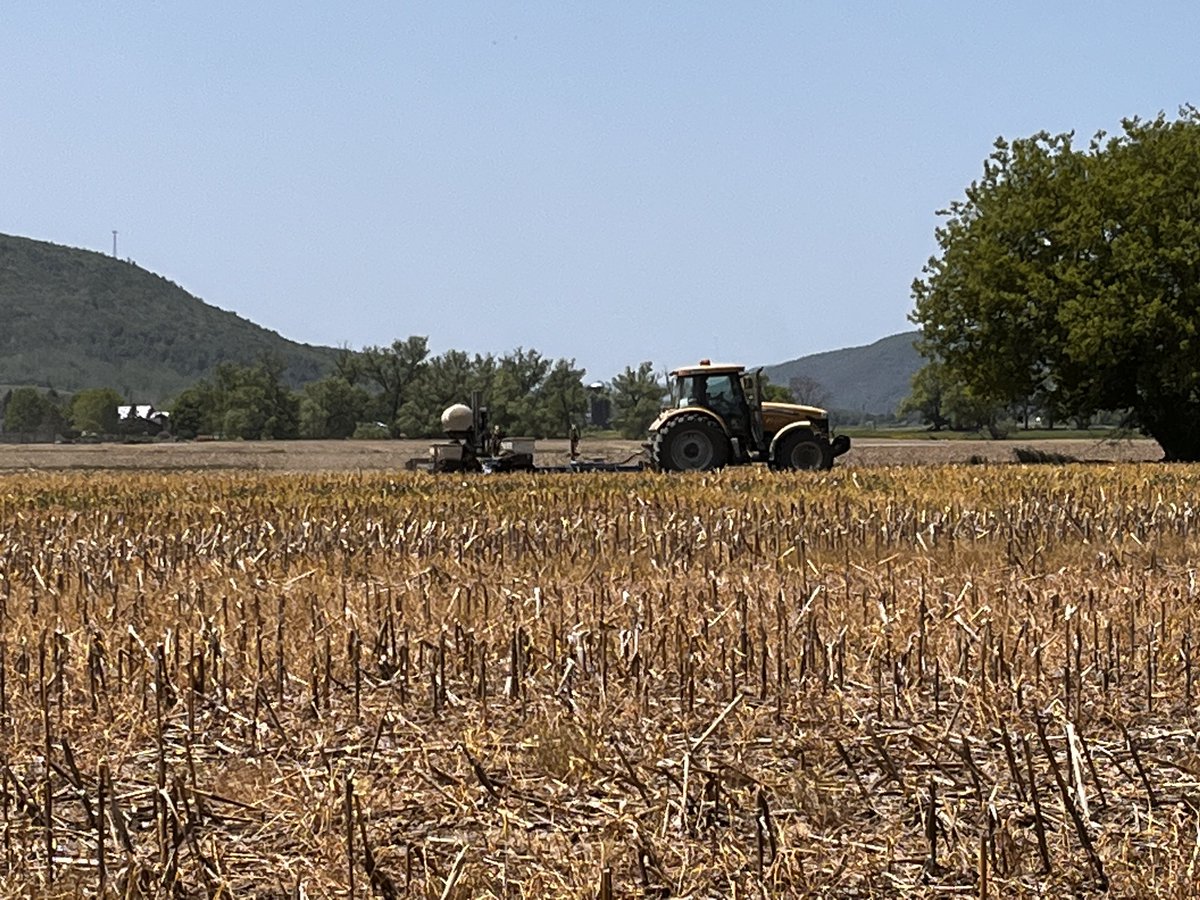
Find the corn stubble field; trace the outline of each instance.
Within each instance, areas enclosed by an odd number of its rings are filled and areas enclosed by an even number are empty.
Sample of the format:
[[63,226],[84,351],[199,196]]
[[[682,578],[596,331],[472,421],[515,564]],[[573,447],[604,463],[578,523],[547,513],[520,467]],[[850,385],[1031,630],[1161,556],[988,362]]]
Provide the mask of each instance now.
[[1196,539],[1200,469],[1136,464],[848,468],[821,475],[734,471],[694,478],[646,475],[447,477],[391,473],[22,473],[0,481],[0,892],[3,896],[466,897],[1033,896],[1193,896],[1200,876],[1200,745],[1197,741]]

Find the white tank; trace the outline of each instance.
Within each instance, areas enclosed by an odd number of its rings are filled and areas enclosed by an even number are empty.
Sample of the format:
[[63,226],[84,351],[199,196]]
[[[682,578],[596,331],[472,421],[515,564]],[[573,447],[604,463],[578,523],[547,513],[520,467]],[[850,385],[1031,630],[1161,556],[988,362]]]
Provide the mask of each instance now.
[[471,408],[464,404],[454,404],[444,410],[441,416],[441,422],[443,429],[448,435],[465,434],[471,430],[473,423],[473,414]]

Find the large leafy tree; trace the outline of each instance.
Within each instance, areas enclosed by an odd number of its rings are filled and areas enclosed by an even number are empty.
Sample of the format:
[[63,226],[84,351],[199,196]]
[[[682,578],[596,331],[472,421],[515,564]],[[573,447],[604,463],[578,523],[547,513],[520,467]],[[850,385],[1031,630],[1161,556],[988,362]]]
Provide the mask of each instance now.
[[536,350],[519,347],[499,359],[492,382],[489,403],[492,420],[503,427],[507,433],[538,437],[542,429],[542,409],[539,396],[539,389],[551,370],[552,361]]
[[4,411],[4,429],[9,432],[30,434],[39,433],[57,433],[63,427],[63,417],[57,402],[57,395],[52,392],[44,393],[32,387],[22,387],[10,391]]
[[569,435],[571,426],[583,424],[587,400],[582,380],[585,371],[576,367],[574,360],[558,359],[545,377],[537,392],[540,409],[540,423],[539,436],[564,438]]
[[71,398],[69,409],[69,417],[73,427],[81,431],[102,434],[115,434],[119,428],[118,407],[124,402],[120,394],[112,388],[94,388],[80,391]]
[[176,436],[186,439],[192,439],[202,433],[214,431],[212,421],[217,399],[209,382],[203,380],[181,392],[171,409],[171,427]]
[[1055,415],[1079,417],[1101,410],[1128,409],[1131,421],[1160,443],[1168,459],[1200,459],[1200,178],[1200,112],[1188,106],[1174,119],[1126,120],[1116,136],[1099,135],[1085,148],[1075,148],[1071,135],[1040,134],[1011,142],[998,140],[980,178],[947,211],[936,236],[940,250],[914,284],[914,321],[922,327],[921,352],[944,366],[944,376],[982,403],[1013,404],[1035,397]]
[[912,378],[911,393],[900,405],[898,412],[902,415],[917,413],[934,432],[946,428],[963,431],[972,431],[986,428],[993,437],[1000,437],[1003,433],[1000,421],[1005,408],[977,399],[968,387],[947,377],[944,366],[935,360],[916,372]]
[[414,396],[419,380],[427,365],[428,349],[428,339],[424,336],[411,336],[405,340],[397,339],[388,347],[376,346],[365,347],[356,357],[347,357],[344,365],[339,364],[339,373],[349,382],[353,384],[359,372],[378,387],[382,417],[395,429],[399,413],[405,402]]
[[399,431],[409,436],[435,436],[441,434],[441,415],[443,410],[452,404],[469,403],[474,392],[479,392],[484,398],[488,395],[496,365],[494,356],[477,354],[473,357],[463,351],[451,349],[436,357],[429,359],[398,415],[397,426]]
[[180,437],[193,437],[200,433],[217,433],[249,440],[296,438],[299,430],[299,400],[282,381],[283,366],[280,360],[270,355],[266,355],[254,366],[243,366],[233,363],[223,363],[218,366],[213,379],[202,381],[183,392],[172,408],[172,425]]
[[347,438],[354,434],[358,424],[363,421],[370,399],[366,391],[362,388],[351,384],[341,375],[333,375],[319,381],[310,383],[304,387],[299,403],[299,435],[306,438]]
[[294,438],[298,436],[299,400],[282,381],[283,365],[279,358],[266,354],[253,366],[241,366],[231,363],[224,363],[218,366],[215,378],[215,391],[218,398],[220,432],[249,440]]
[[572,422],[581,422],[586,400],[581,380],[583,372],[575,367],[573,360],[551,360],[537,351],[518,348],[498,358],[489,354],[472,356],[461,350],[452,350],[425,360],[404,392],[404,399],[394,421],[393,431],[410,437],[440,435],[442,411],[451,404],[468,403],[476,392],[489,409],[491,420],[506,433],[542,437],[565,436]]
[[662,408],[667,389],[656,376],[651,362],[645,360],[635,369],[627,367],[611,381],[611,399],[613,411],[613,426],[626,438],[645,437],[649,427]]

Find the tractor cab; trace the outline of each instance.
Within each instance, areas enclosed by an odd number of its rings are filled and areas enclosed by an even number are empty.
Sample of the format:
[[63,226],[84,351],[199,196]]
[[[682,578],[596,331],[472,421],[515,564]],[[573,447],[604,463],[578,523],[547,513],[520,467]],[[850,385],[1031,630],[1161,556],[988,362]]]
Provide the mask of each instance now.
[[670,402],[651,426],[649,446],[651,467],[666,471],[709,470],[750,462],[766,462],[774,469],[829,469],[835,457],[850,449],[848,437],[831,438],[827,412],[822,409],[797,404],[764,402],[761,370],[749,372],[740,364],[715,364],[706,359],[693,366],[681,367],[671,372]]
[[763,451],[762,404],[761,380],[759,372],[749,373],[740,365],[715,365],[703,359],[698,366],[681,368],[672,372],[671,395],[671,409],[699,408],[711,412],[725,425],[725,429],[738,445],[732,449],[743,451],[737,455],[756,454]]

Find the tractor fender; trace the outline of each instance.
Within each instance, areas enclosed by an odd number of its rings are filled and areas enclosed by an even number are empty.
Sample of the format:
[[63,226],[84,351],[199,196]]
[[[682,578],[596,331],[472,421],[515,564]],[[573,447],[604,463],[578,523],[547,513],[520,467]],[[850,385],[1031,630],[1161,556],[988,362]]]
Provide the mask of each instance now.
[[774,459],[777,447],[781,439],[797,431],[804,431],[815,434],[817,433],[812,429],[811,422],[802,420],[790,423],[776,432],[771,441],[769,452],[769,458]]
[[727,423],[713,411],[703,407],[695,406],[688,406],[675,409],[664,410],[654,421],[648,430],[652,433],[658,431],[666,422],[681,414],[688,413],[699,413],[711,419],[718,424],[726,436],[730,437],[730,431]]

